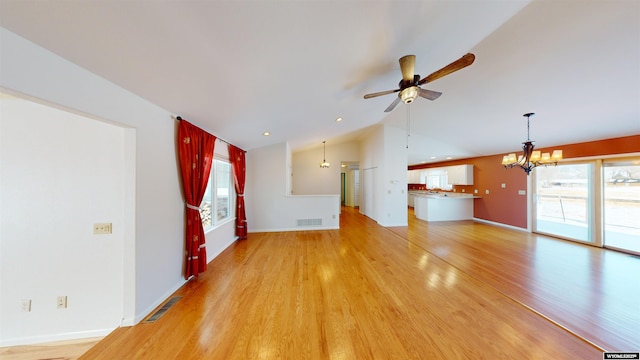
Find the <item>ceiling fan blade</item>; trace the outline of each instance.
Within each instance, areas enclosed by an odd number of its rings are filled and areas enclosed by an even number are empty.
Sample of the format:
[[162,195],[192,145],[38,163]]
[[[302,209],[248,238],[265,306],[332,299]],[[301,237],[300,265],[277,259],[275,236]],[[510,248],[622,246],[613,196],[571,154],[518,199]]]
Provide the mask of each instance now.
[[399,59],[400,67],[402,74],[404,82],[409,82],[413,81],[414,76],[415,62],[415,55],[406,55]]
[[420,85],[434,81],[440,78],[459,70],[468,66],[472,64],[475,59],[475,55],[471,53],[467,53],[459,59],[440,69],[427,76],[418,82],[418,85]]
[[435,100],[443,94],[440,92],[424,89],[419,88],[418,93],[419,96],[429,100]]
[[372,93],[364,95],[364,99],[367,99],[375,97],[389,94],[397,92],[401,91],[399,90],[401,89],[396,89],[394,90],[390,90],[374,93]]
[[383,111],[385,112],[389,112],[393,110],[400,102],[400,97],[396,97],[396,99]]

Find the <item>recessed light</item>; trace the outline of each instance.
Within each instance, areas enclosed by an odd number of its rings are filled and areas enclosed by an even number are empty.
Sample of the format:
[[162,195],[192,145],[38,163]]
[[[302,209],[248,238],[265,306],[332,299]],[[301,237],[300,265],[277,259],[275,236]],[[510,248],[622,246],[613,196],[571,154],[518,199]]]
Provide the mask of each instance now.
[[338,119],[337,117],[335,121],[338,122],[340,122],[344,119],[342,117],[338,117]]
[[435,156],[431,156],[430,159],[436,159],[436,157]]
[[445,158],[447,159],[452,159],[452,157],[450,156],[448,157]]
[[266,131],[264,133],[263,131],[263,136],[270,136],[270,132]]

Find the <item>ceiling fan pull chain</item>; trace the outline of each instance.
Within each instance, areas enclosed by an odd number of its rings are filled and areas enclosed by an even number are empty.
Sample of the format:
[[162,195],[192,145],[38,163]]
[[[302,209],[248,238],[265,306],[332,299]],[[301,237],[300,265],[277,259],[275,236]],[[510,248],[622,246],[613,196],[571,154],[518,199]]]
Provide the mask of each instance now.
[[411,105],[407,106],[407,120],[406,131],[407,132],[406,139],[406,147],[408,150],[409,146],[410,127],[410,109]]

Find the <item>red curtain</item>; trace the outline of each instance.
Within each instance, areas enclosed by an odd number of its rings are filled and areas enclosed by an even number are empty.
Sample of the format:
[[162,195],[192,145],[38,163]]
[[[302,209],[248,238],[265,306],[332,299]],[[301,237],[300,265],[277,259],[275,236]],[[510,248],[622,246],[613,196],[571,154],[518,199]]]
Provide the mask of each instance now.
[[234,180],[236,195],[236,235],[240,239],[247,239],[247,224],[245,210],[244,193],[246,174],[246,170],[245,151],[230,144],[228,145],[229,155],[233,168]]
[[212,165],[216,137],[182,119],[179,124],[178,135],[178,151],[186,208],[186,226],[185,243],[186,261],[185,280],[206,270],[207,262],[204,231],[199,209],[207,186]]

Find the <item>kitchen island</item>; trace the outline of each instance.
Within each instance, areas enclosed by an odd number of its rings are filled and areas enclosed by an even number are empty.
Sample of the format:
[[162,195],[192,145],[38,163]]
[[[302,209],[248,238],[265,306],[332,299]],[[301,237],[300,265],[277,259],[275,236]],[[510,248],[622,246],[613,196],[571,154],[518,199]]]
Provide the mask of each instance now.
[[474,198],[480,198],[472,195],[460,194],[439,193],[437,194],[416,194],[414,200],[414,208],[415,216],[419,219],[427,221],[442,221],[469,220],[473,218],[473,204]]

